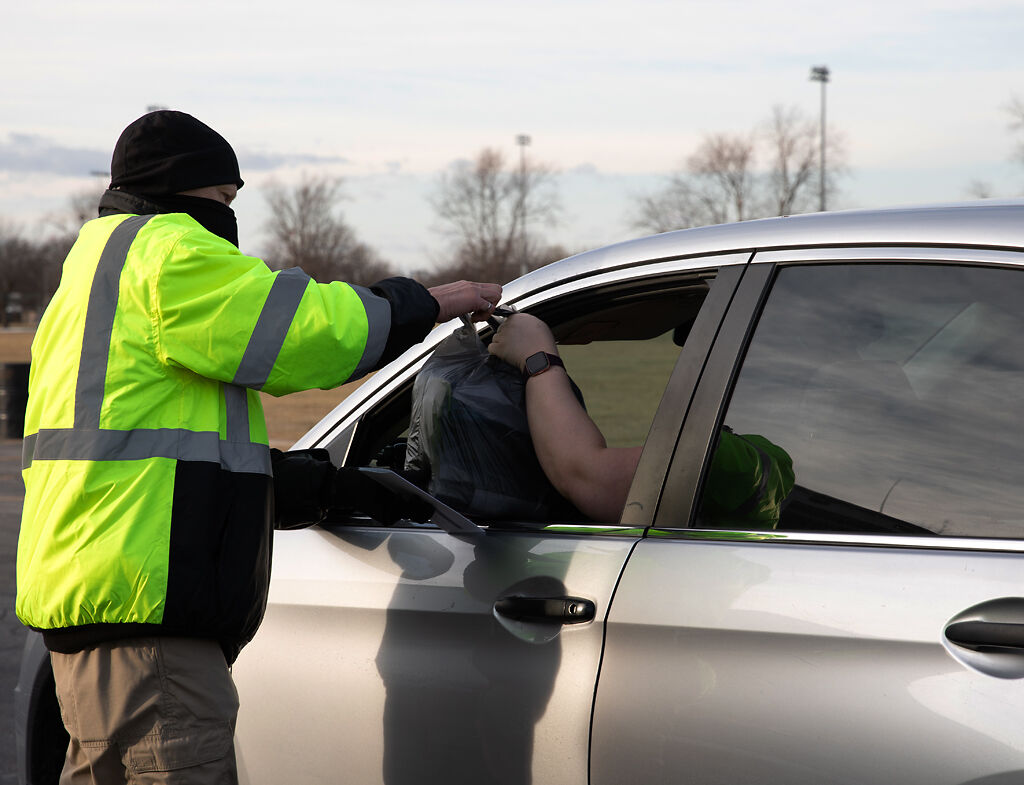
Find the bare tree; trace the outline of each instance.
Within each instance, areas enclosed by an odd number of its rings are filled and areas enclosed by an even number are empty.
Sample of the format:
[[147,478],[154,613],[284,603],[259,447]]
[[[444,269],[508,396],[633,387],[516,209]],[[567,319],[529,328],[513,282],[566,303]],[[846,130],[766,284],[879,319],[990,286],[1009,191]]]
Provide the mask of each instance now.
[[[1009,101],[1003,108],[1009,118],[1008,129],[1015,134],[1021,134],[1024,130],[1024,99],[1012,94]],[[992,198],[996,195],[996,191],[992,184],[988,181],[975,178],[969,182],[965,188],[966,193],[969,198],[978,199]],[[1024,164],[1024,136],[1017,140],[1011,159],[1017,163]]]
[[298,185],[290,189],[272,183],[263,193],[271,213],[266,226],[270,241],[265,255],[274,269],[300,267],[319,283],[340,280],[357,284],[369,284],[393,274],[391,266],[373,249],[358,239],[354,231],[346,222],[338,207],[342,198],[342,179],[337,177],[304,175]]
[[12,224],[6,223],[0,225],[0,325],[6,327],[9,323],[10,308],[15,293],[20,287],[33,250],[31,244],[21,236],[20,230]]
[[7,326],[17,310],[21,311],[20,318],[37,317],[50,301],[59,284],[63,261],[74,242],[76,235],[64,233],[55,234],[41,240],[31,240],[24,238],[21,228],[11,223],[0,221],[0,325]]
[[974,179],[967,185],[967,195],[973,199],[985,199],[992,198],[995,194],[994,188],[990,182],[979,179]]
[[[1011,117],[1010,129],[1015,132],[1024,132],[1024,101],[1018,96],[1012,96],[1010,101],[1006,108],[1007,112]],[[1019,141],[1015,153],[1015,157],[1019,162],[1024,163],[1024,140]]]
[[[464,248],[452,258],[448,259],[431,269],[423,269],[414,271],[411,277],[428,287],[459,279],[506,283],[520,274],[517,263],[509,264],[507,273],[495,272],[494,268],[474,257]],[[535,269],[567,257],[572,254],[560,243],[530,249],[529,269]]]
[[676,173],[670,176],[669,183],[660,191],[654,194],[640,197],[636,207],[636,213],[632,222],[635,228],[654,233],[660,233],[714,222],[704,219],[685,174]]
[[707,137],[698,149],[690,158],[687,166],[691,176],[696,182],[695,192],[698,202],[713,223],[745,220],[758,211],[755,203],[753,166],[755,158],[754,142],[750,137],[738,135],[715,134]]
[[22,294],[22,303],[27,315],[32,314],[39,316],[49,303],[60,283],[64,261],[78,235],[62,233],[53,235],[33,244],[27,260],[27,264],[22,268],[18,289]]
[[98,217],[98,208],[100,199],[105,190],[105,186],[94,186],[72,193],[67,200],[66,207],[62,210],[47,216],[45,223],[51,232],[64,236],[76,237],[81,226],[87,221]]
[[[819,144],[816,126],[796,109],[776,106],[760,131],[747,135],[718,133],[705,136],[682,169],[670,175],[667,185],[660,192],[640,198],[632,223],[638,228],[655,232],[800,212],[811,209],[815,202],[819,171]],[[846,171],[842,137],[833,132],[826,151],[830,159],[826,180],[826,191],[834,192],[838,178]],[[756,161],[767,160],[767,168],[757,169]]]
[[[818,136],[819,130],[812,121],[806,120],[797,108],[776,105],[766,125],[764,135],[771,157],[766,186],[772,210],[777,215],[787,215],[812,209],[814,192],[811,187],[819,173],[820,142]],[[832,166],[840,165],[837,160]]]
[[713,134],[704,137],[697,149],[687,160],[684,168],[672,174],[666,187],[657,194],[641,198],[634,224],[637,228],[656,232],[749,219],[754,197],[754,143],[752,137],[724,134]]
[[484,148],[473,161],[457,161],[440,176],[436,192],[431,203],[441,223],[441,230],[450,238],[452,246],[449,261],[441,265],[446,274],[482,280],[506,282],[525,272],[552,261],[549,250],[531,227],[555,224],[560,207],[552,168],[523,159],[519,167],[507,167],[502,152],[492,148]]
[[106,190],[105,185],[98,188],[90,188],[71,195],[69,199],[69,210],[76,229],[87,221],[97,217],[100,199]]

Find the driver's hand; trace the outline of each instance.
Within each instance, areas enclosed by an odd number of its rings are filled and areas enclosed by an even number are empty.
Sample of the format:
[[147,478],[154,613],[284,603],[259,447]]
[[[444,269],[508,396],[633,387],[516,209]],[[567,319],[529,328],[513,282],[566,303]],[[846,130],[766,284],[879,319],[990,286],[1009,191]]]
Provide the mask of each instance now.
[[542,320],[529,314],[517,313],[508,317],[495,334],[489,346],[489,352],[522,371],[527,357],[539,351],[557,353],[557,346],[552,332]]

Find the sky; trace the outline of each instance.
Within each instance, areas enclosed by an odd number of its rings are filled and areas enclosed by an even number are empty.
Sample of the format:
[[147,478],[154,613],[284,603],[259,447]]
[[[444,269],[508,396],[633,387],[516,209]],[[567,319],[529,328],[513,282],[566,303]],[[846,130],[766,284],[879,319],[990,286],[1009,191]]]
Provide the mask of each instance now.
[[444,254],[445,239],[430,205],[440,171],[491,146],[518,160],[517,134],[530,135],[529,158],[556,168],[562,211],[548,238],[576,252],[642,234],[633,226],[638,198],[657,192],[707,133],[747,133],[764,122],[776,105],[794,107],[818,122],[822,87],[808,78],[811,66],[828,65],[832,78],[826,89],[827,132],[844,141],[848,171],[830,208],[880,207],[971,198],[971,182],[984,181],[996,197],[1024,194],[1024,164],[1012,160],[1024,132],[1010,129],[1009,102],[1024,97],[1024,2],[996,0],[863,0],[859,3],[757,2],[750,0],[556,0],[498,3],[487,0],[288,0],[176,0],[175,4],[54,0],[6,4],[0,34],[0,223],[27,233],[42,232],[67,210],[71,194],[102,190],[112,148],[122,129],[153,105],[192,113],[226,137],[237,151],[246,184],[235,203],[243,252],[261,253],[267,214],[262,188],[272,182],[288,185],[311,173],[344,177],[344,215],[360,237],[405,272],[429,267]]

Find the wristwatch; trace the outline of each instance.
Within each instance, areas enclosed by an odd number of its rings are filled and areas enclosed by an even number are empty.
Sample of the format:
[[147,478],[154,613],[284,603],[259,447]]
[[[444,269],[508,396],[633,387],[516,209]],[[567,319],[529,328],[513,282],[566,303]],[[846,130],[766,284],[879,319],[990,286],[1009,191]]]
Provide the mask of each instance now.
[[525,361],[523,374],[524,382],[530,378],[546,371],[555,366],[565,367],[561,358],[557,355],[543,351],[539,351],[527,357]]

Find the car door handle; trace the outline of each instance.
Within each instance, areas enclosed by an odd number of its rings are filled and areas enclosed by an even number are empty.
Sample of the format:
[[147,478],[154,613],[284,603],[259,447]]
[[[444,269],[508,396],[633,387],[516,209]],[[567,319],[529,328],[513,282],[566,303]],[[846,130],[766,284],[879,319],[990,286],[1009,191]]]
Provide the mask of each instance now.
[[954,644],[978,652],[1024,651],[1024,624],[1003,622],[991,622],[970,620],[951,623],[945,628],[945,635]]
[[512,596],[501,598],[495,602],[494,609],[497,614],[516,621],[541,623],[572,624],[589,622],[594,619],[596,611],[595,604],[589,600],[573,597],[557,597],[545,598]]

